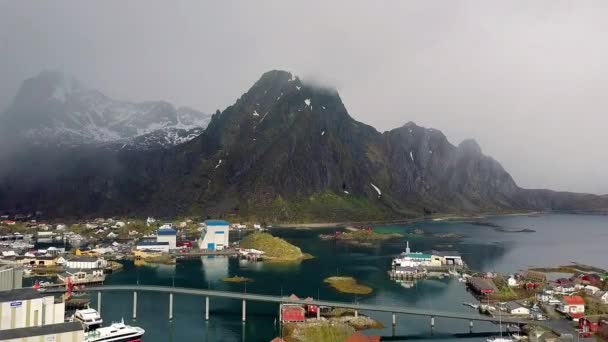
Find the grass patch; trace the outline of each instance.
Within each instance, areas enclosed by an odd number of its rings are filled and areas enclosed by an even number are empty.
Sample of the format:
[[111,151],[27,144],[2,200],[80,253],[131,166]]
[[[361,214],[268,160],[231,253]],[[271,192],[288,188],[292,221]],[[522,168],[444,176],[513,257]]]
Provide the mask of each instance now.
[[325,278],[324,282],[328,284],[340,292],[344,293],[365,295],[369,294],[373,292],[373,288],[358,283],[357,280],[352,277],[342,277],[334,276],[334,277]]
[[285,340],[289,342],[318,342],[322,341],[327,342],[342,342],[354,333],[355,329],[345,323],[331,322],[313,322],[315,323],[297,324],[285,324]]
[[304,254],[298,247],[291,244],[281,238],[275,237],[268,233],[262,232],[256,232],[246,236],[239,244],[241,248],[251,248],[263,251],[265,252],[264,257],[275,261],[295,261],[313,257],[308,254]]
[[228,277],[223,279],[224,282],[237,283],[253,282],[253,279],[245,277],[237,276],[233,276],[235,277]]

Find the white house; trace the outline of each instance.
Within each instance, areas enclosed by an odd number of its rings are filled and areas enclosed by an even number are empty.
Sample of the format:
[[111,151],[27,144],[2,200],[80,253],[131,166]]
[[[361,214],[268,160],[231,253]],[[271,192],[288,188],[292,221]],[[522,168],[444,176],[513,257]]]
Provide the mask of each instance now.
[[508,279],[507,282],[509,287],[516,287],[520,284],[518,282],[512,274]]
[[166,224],[162,226],[157,230],[157,236],[156,241],[159,242],[168,242],[169,244],[169,249],[175,249],[176,247],[177,231],[172,228],[170,224]]
[[585,313],[585,302],[583,298],[579,296],[564,296],[561,301],[559,305],[557,306],[557,310],[563,313]]
[[584,289],[587,294],[593,295],[599,291],[601,290],[597,287],[590,285],[586,285]]
[[203,230],[201,236],[199,240],[199,249],[218,250],[222,250],[229,246],[229,222],[222,220],[206,220],[204,224]]
[[148,217],[146,221],[147,226],[151,226],[152,225],[155,223],[156,223],[156,219],[152,217]]
[[506,308],[508,313],[514,315],[528,315],[530,314],[530,310],[516,302],[508,302],[505,304],[505,308]]
[[67,262],[67,260],[62,256],[58,256],[55,260],[55,264],[58,265],[62,266],[66,264]]
[[76,269],[90,269],[103,268],[107,267],[107,262],[105,259],[101,258],[82,256],[78,256],[66,261],[65,265],[67,268]]
[[406,250],[402,253],[396,258],[392,261],[393,268],[400,267],[407,267],[414,268],[432,266],[442,266],[442,257],[430,254],[418,252],[411,252],[409,245],[409,240],[406,243]]

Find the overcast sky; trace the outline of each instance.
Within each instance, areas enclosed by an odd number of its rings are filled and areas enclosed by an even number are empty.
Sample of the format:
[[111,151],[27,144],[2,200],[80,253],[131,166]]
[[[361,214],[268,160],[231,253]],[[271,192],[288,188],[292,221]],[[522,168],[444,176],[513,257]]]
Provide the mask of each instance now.
[[304,79],[313,77],[337,88],[352,116],[383,131],[411,122],[442,130],[454,145],[466,138],[475,138],[486,153],[499,160],[521,186],[608,194],[608,147],[605,136],[608,129],[608,1],[588,1],[372,1],[236,1],[47,1],[0,0],[0,109],[8,106],[21,81],[45,69],[65,71],[112,97],[137,101],[160,99],[210,112],[230,105],[268,69],[290,69]]

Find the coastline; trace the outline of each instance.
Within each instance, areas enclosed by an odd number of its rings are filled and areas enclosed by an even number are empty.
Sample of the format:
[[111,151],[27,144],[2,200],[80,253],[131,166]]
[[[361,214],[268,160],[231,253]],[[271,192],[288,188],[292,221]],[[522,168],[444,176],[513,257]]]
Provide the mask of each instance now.
[[534,215],[540,215],[550,213],[549,211],[520,211],[522,212],[498,213],[486,213],[467,215],[445,215],[429,216],[406,219],[374,221],[356,221],[334,222],[321,222],[299,223],[278,223],[270,228],[268,229],[293,228],[312,228],[316,229],[323,228],[333,228],[346,227],[356,225],[378,225],[405,224],[412,224],[422,222],[463,221],[497,217],[521,216]]

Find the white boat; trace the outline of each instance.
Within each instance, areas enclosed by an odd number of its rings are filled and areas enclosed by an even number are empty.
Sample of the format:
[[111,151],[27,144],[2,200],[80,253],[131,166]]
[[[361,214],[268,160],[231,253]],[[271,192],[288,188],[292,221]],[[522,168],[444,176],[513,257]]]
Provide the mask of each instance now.
[[499,312],[499,325],[500,335],[499,337],[495,337],[489,338],[485,341],[489,342],[514,342],[514,340],[508,337],[503,337],[502,330],[502,312]]
[[504,337],[494,337],[486,340],[488,342],[513,342],[513,339]]
[[90,309],[77,310],[74,314],[74,320],[82,323],[85,328],[85,331],[94,330],[100,327],[103,321],[99,313],[94,309],[88,308]]
[[463,303],[461,303],[465,306],[466,306],[470,307],[474,309],[478,309],[479,307],[479,305],[473,303],[467,302]]
[[139,327],[135,327],[127,325],[123,321],[119,323],[114,323],[108,327],[102,327],[92,331],[86,332],[84,341],[87,342],[141,342],[141,337],[145,334],[145,330]]

